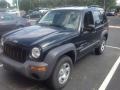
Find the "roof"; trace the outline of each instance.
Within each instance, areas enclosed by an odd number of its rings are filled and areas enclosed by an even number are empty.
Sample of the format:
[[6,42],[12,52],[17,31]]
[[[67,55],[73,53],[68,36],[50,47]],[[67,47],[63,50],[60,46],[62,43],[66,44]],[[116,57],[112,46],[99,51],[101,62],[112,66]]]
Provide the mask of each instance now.
[[81,10],[89,8],[87,7],[83,7],[75,6],[73,7],[61,7],[53,9],[51,10],[62,10],[60,9],[69,10]]
[[53,9],[51,10],[84,10],[88,9],[97,10],[105,10],[103,9],[98,7],[94,7],[90,6],[91,7],[87,6],[76,6],[72,7],[61,7]]

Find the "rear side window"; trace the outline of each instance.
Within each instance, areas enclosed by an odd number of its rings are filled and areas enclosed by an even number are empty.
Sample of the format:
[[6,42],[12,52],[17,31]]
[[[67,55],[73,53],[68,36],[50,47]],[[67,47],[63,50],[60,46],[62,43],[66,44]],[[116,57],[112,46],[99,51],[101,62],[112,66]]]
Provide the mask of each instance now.
[[99,26],[102,22],[103,18],[100,12],[98,11],[94,11],[93,14],[95,25],[95,26]]

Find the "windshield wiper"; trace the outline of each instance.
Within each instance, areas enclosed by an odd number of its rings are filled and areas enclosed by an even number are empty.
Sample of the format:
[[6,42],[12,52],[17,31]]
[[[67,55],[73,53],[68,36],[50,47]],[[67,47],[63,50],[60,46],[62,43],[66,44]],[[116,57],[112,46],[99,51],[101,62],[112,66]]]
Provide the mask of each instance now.
[[48,24],[42,23],[38,23],[38,25],[49,26],[57,27],[65,29],[68,29],[65,27],[60,25],[54,24]]
[[66,27],[59,25],[55,24],[51,24],[48,26],[52,26],[62,28],[66,29]]

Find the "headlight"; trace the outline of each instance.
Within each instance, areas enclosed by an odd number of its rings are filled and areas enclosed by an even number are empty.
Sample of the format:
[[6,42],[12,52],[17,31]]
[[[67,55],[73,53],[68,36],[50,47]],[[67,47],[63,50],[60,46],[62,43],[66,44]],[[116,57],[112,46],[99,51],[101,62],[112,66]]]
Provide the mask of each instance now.
[[4,44],[4,40],[5,39],[1,38],[1,43],[2,47]]
[[37,59],[38,58],[40,57],[41,51],[39,48],[35,47],[32,49],[32,57]]

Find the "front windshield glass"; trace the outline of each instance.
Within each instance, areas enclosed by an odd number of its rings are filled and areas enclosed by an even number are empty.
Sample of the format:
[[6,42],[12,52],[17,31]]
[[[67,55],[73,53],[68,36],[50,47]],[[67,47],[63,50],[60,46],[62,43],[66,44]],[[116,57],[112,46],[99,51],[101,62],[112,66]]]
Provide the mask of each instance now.
[[81,14],[80,16],[80,11],[74,10],[55,10],[51,11],[42,18],[39,22],[39,24],[44,25],[52,26],[61,27],[69,29],[77,30],[79,25],[80,18]]

